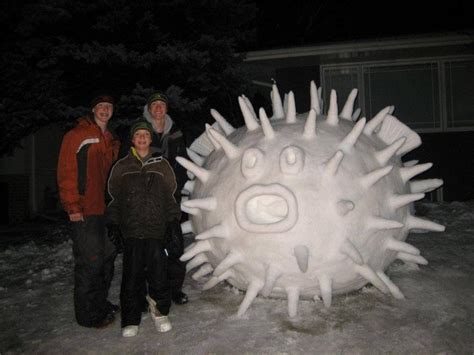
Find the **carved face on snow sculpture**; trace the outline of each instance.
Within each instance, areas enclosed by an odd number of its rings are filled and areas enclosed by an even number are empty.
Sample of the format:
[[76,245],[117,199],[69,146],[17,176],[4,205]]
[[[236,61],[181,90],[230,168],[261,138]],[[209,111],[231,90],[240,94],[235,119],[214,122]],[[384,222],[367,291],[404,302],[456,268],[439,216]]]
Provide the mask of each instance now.
[[208,289],[225,280],[247,293],[237,313],[243,315],[257,295],[287,297],[289,316],[296,316],[299,298],[322,297],[326,307],[330,307],[332,295],[358,289],[368,283],[400,299],[404,295],[383,271],[396,259],[426,265],[418,249],[404,242],[411,229],[444,230],[444,226],[412,216],[410,208],[411,203],[424,197],[424,193],[440,186],[443,182],[438,179],[409,181],[413,177],[430,168],[432,164],[401,163],[401,156],[421,144],[419,136],[393,116],[393,106],[385,108],[369,121],[363,118],[353,122],[353,104],[358,91],[352,91],[342,111],[338,113],[336,93],[332,91],[327,116],[321,114],[321,94],[311,82],[311,110],[306,114],[296,114],[293,92],[289,93],[287,106],[284,110],[276,85],[272,92],[273,116],[269,119],[264,110],[260,108],[258,120],[251,104],[245,96],[238,98],[246,125],[236,130],[215,110],[210,110],[218,125],[206,126],[206,133],[190,146],[189,155],[194,163],[182,158],[177,159],[196,179],[189,181],[185,187],[191,198],[182,202],[182,209],[191,215],[191,220],[183,225],[184,232],[193,231],[196,239],[183,256],[189,270],[200,267],[192,278],[209,277],[203,288]]

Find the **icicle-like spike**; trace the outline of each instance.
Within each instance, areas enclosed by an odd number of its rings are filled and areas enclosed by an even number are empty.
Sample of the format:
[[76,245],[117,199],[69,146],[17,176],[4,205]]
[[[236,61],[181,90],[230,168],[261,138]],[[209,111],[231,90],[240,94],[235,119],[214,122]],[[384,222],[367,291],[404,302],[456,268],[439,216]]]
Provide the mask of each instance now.
[[205,197],[207,198],[198,199],[194,199],[183,202],[181,204],[189,208],[197,208],[202,210],[211,211],[215,210],[217,207],[217,199],[214,197]]
[[286,289],[288,305],[288,314],[290,318],[292,318],[296,317],[297,313],[299,298],[300,292],[298,288],[294,286],[290,287],[287,287]]
[[375,272],[374,270],[370,268],[367,264],[363,264],[365,265],[355,265],[355,271],[369,282],[383,293],[388,293],[390,292],[388,288]]
[[285,115],[284,113],[282,101],[277,87],[275,83],[272,86],[272,92],[271,97],[273,113],[272,119],[280,119],[284,117]]
[[219,283],[231,277],[233,277],[236,275],[235,274],[232,270],[228,270],[228,271],[222,274],[218,277],[213,276],[204,284],[202,288],[203,290],[207,290],[215,286]]
[[409,160],[411,161],[404,162],[403,165],[405,167],[411,167],[417,165],[419,162],[419,160]]
[[252,280],[247,288],[247,291],[244,298],[244,299],[240,305],[237,314],[237,316],[241,317],[247,310],[262,288],[264,283],[259,280]]
[[342,151],[338,150],[329,160],[325,165],[324,172],[327,176],[335,176],[337,172],[339,167],[341,164],[344,157],[344,153]]
[[264,108],[260,108],[259,111],[259,116],[261,125],[265,138],[269,139],[273,139],[275,137],[275,133],[272,127]]
[[357,108],[352,115],[351,119],[352,119],[353,122],[356,122],[360,116],[361,112],[361,108]]
[[431,168],[433,164],[431,163],[426,163],[424,164],[416,165],[412,167],[406,167],[400,168],[400,174],[402,179],[404,183],[406,183],[412,178],[417,175],[422,173]]
[[326,122],[330,125],[334,126],[338,124],[339,121],[338,114],[337,95],[335,90],[331,90],[329,108],[327,114],[327,118]]
[[206,239],[205,241],[201,241],[197,242],[195,246],[183,254],[180,258],[180,260],[184,262],[189,260],[198,254],[204,252],[209,251],[212,249],[211,244]]
[[400,290],[389,278],[383,271],[377,271],[376,273],[380,279],[384,282],[387,287],[394,298],[398,299],[403,299],[405,298],[403,294]]
[[230,237],[230,235],[227,228],[222,224],[218,224],[214,226],[203,232],[199,234],[194,238],[197,240],[204,240],[212,238],[222,238],[226,239]]
[[441,179],[427,179],[423,180],[419,180],[411,181],[409,182],[410,190],[413,193],[425,193],[430,192],[438,188],[443,185],[443,180]]
[[375,130],[382,122],[387,115],[388,115],[391,108],[391,106],[387,106],[376,114],[366,125],[363,132],[366,136],[370,136]]
[[321,295],[325,307],[327,308],[331,307],[332,301],[332,282],[331,278],[327,275],[323,274],[323,275],[318,276],[319,283]]
[[395,107],[396,106],[393,105],[389,106],[389,109],[388,114],[391,115],[394,113]]
[[221,147],[217,140],[210,134],[210,130],[212,129],[212,126],[206,123],[205,126],[206,133],[207,137],[214,147],[215,150],[219,150]]
[[308,114],[305,124],[304,128],[303,137],[306,139],[311,139],[315,137],[316,135],[316,119],[317,113],[315,109],[311,109]]
[[196,246],[197,242],[192,242],[192,243],[185,247],[184,249],[184,253],[185,253],[190,250]]
[[211,109],[210,112],[213,117],[215,120],[219,125],[227,136],[234,132],[235,128],[215,109]]
[[189,157],[196,165],[201,166],[202,166],[205,160],[206,159],[195,152],[188,148],[186,148],[186,151]]
[[239,97],[238,100],[240,108],[244,118],[245,124],[248,130],[251,131],[255,130],[259,128],[259,125],[255,118],[242,97]]
[[426,265],[429,263],[428,262],[425,258],[420,255],[415,255],[402,252],[398,252],[396,258],[405,262],[412,263],[414,263],[422,265]]
[[186,169],[195,175],[200,181],[204,183],[208,181],[211,175],[210,171],[196,165],[190,161],[182,157],[177,156],[176,159],[180,165],[181,165]]
[[355,205],[352,201],[348,200],[341,200],[337,202],[337,206],[336,207],[337,211],[340,216],[344,216],[351,212],[355,207]]
[[182,191],[184,191],[190,194],[193,193],[195,187],[196,181],[197,180],[187,180],[185,184]]
[[193,230],[192,224],[190,220],[189,220],[182,223],[181,224],[181,229],[183,234],[194,233],[194,228]]
[[186,264],[186,272],[188,272],[196,267],[197,267],[205,263],[208,263],[209,261],[206,255],[204,254],[199,254],[193,258],[187,263]]
[[319,99],[318,94],[317,87],[314,81],[311,81],[310,86],[310,95],[311,103],[310,105],[311,109],[315,111],[316,115],[320,115],[322,111],[321,110],[319,103]]
[[347,120],[352,121],[352,118],[354,103],[358,93],[358,91],[355,87],[350,93],[341,112],[339,116],[342,118]]
[[366,123],[365,118],[363,118],[356,123],[351,131],[343,140],[339,145],[339,149],[344,151],[345,153],[350,152],[352,148],[355,144],[360,136],[363,130]]
[[241,254],[237,252],[233,251],[230,251],[226,256],[219,264],[215,269],[213,273],[214,276],[218,276],[232,267],[237,264],[242,262],[243,258]]
[[402,252],[415,255],[419,255],[420,253],[419,249],[405,242],[397,240],[393,238],[388,238],[385,244],[385,249],[398,252]]
[[286,123],[292,123],[296,122],[296,111],[294,94],[291,90],[288,95],[288,108],[286,116]]
[[199,214],[202,212],[197,208],[192,208],[188,207],[182,203],[186,201],[182,201],[180,208],[183,212],[194,216]]
[[306,272],[308,268],[309,250],[307,246],[303,245],[298,245],[294,247],[294,254],[298,265],[301,272],[304,273]]
[[213,138],[217,141],[222,148],[228,159],[233,159],[239,157],[241,153],[239,148],[232,143],[226,138],[215,130],[211,128],[210,128],[208,132],[210,133]]
[[358,250],[350,240],[346,239],[345,239],[341,246],[340,251],[342,253],[349,257],[355,264],[363,265],[364,261],[362,256]]
[[270,295],[278,278],[283,274],[281,270],[279,270],[276,266],[272,265],[269,265],[266,271],[265,279],[265,283],[261,293],[264,297],[266,297]]
[[207,263],[200,267],[199,270],[195,272],[192,276],[192,277],[194,280],[198,280],[205,276],[206,275],[210,274],[213,270],[213,268],[211,264]]
[[254,118],[257,118],[257,116],[253,106],[249,99],[244,95],[242,95],[242,97],[244,100],[247,106],[250,110]]
[[379,164],[383,166],[394,156],[401,146],[405,143],[406,139],[406,137],[400,137],[400,138],[393,142],[392,144],[385,148],[376,152],[375,154],[375,158],[379,163]]
[[364,176],[360,179],[360,183],[363,188],[367,189],[371,187],[392,171],[393,167],[394,166],[385,166],[387,167],[380,168],[370,172]]
[[406,225],[409,230],[414,229],[421,229],[431,231],[441,232],[445,231],[445,226],[439,224],[434,222],[410,215],[409,215],[406,220]]
[[390,197],[388,203],[391,208],[395,210],[396,210],[413,202],[420,200],[424,198],[425,194],[421,193],[417,194],[412,194],[394,195]]
[[404,225],[401,223],[397,221],[383,218],[374,216],[370,216],[367,222],[368,229],[386,230],[402,228]]

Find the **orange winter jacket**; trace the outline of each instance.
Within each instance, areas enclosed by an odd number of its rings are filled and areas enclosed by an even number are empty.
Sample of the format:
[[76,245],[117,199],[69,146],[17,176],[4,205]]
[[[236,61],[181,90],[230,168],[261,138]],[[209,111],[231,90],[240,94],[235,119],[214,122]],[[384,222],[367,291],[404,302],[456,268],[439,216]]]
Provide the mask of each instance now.
[[103,132],[91,117],[83,117],[78,120],[77,126],[65,134],[61,146],[57,171],[57,177],[61,202],[64,209],[68,214],[82,212],[84,216],[101,215],[105,213],[105,190],[107,179],[112,163],[117,159],[120,143],[109,131]]

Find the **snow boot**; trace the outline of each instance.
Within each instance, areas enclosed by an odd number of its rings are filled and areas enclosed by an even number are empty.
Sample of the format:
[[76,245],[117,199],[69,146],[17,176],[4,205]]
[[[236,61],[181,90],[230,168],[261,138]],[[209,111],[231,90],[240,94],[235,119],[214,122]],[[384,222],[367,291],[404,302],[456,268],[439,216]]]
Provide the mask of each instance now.
[[171,324],[168,317],[160,313],[156,306],[156,302],[150,297],[147,295],[146,297],[149,304],[149,306],[150,314],[154,322],[156,328],[158,332],[167,332],[171,330],[172,328]]
[[123,329],[122,327],[122,336],[125,337],[133,337],[137,335],[138,331],[138,325],[131,325],[127,326],[126,325]]

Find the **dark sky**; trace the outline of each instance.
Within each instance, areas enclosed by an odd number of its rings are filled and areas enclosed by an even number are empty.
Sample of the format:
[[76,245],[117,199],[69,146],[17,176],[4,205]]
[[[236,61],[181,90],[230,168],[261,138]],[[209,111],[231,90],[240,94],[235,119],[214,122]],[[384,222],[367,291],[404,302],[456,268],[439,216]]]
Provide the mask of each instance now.
[[353,0],[329,1],[313,1],[290,0],[269,1],[259,1],[258,24],[258,48],[269,48],[315,44],[319,43],[357,39],[373,39],[383,37],[437,32],[458,31],[474,28],[473,13],[470,9],[472,1],[460,1],[454,0],[444,1],[437,5],[435,1],[378,1],[362,2]]

